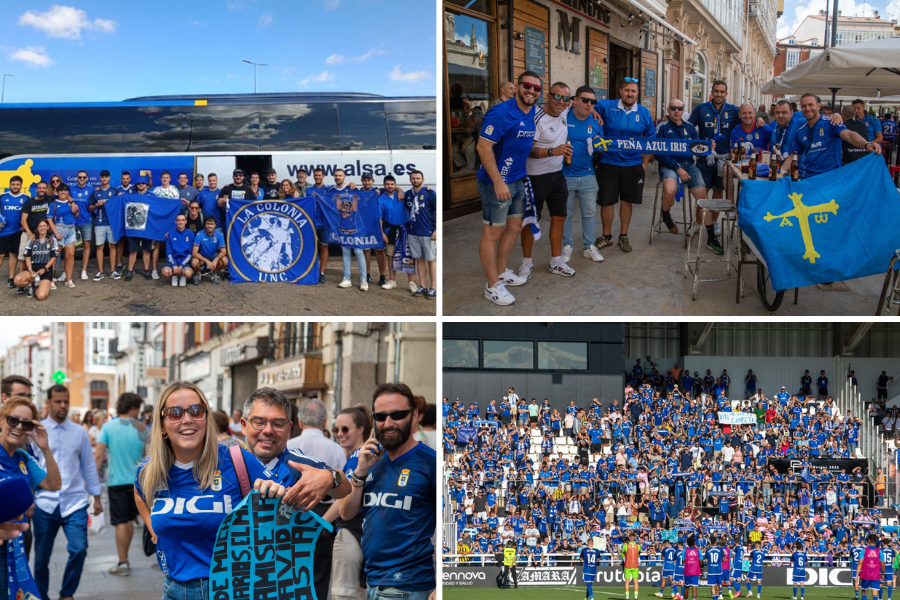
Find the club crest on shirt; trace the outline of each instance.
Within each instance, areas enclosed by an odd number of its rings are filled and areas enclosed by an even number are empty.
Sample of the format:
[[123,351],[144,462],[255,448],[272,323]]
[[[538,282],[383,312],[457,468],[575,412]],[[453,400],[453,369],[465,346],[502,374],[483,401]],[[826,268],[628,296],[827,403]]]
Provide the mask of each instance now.
[[722,118],[726,119],[728,118],[728,114],[726,111],[724,114],[724,117]]
[[410,472],[409,469],[403,469],[400,476],[398,480],[398,486],[405,487],[407,484]]
[[23,461],[19,461],[19,468],[22,473],[26,475],[28,475],[27,467]]
[[820,128],[820,136],[824,136],[824,128]]
[[588,135],[591,135],[592,133],[592,128],[589,124],[587,130]]
[[222,486],[221,471],[217,470],[214,478],[212,484],[212,491],[222,491]]
[[637,113],[635,116],[636,123],[640,121],[640,117]]
[[494,129],[492,125],[490,125],[485,129],[485,133],[486,135],[490,135],[493,133],[493,129]]

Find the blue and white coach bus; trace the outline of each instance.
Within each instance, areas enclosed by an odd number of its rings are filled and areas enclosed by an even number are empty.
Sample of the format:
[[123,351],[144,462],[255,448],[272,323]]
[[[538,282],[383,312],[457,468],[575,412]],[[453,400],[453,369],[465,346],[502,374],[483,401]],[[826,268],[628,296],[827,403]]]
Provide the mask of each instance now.
[[259,172],[264,181],[266,169],[276,168],[279,180],[295,180],[298,169],[306,169],[311,185],[313,168],[322,167],[329,185],[335,168],[345,169],[347,180],[359,183],[362,175],[370,172],[378,185],[384,175],[393,174],[399,185],[408,186],[408,173],[420,169],[428,186],[436,185],[436,102],[434,97],[389,97],[356,93],[300,93],[292,94],[265,94],[144,97],[109,103],[0,104],[0,193],[7,190],[11,176],[22,175],[25,191],[56,174],[71,186],[79,170],[87,170],[91,184],[99,184],[99,171],[109,169],[115,186],[122,171],[150,171],[154,185],[163,169],[172,172],[173,183],[179,173],[200,174],[218,173],[220,188],[229,183],[234,168]]

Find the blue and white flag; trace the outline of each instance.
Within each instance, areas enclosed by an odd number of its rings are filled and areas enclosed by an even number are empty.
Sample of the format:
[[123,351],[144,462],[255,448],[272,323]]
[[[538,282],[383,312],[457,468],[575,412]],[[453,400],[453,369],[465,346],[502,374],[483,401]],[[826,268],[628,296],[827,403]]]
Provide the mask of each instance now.
[[109,219],[113,237],[116,242],[124,236],[162,241],[169,230],[173,228],[176,216],[181,212],[183,205],[182,200],[162,198],[148,194],[123,194],[110,198],[104,205]]
[[383,244],[379,220],[381,215],[377,192],[373,190],[352,189],[346,188],[342,190],[331,189],[316,194],[317,209],[327,226],[327,242],[350,248],[381,248]]
[[525,211],[524,215],[523,226],[528,226],[533,236],[534,241],[540,240],[541,234],[540,227],[537,217],[534,199],[533,189],[529,177],[525,176]]
[[769,270],[773,288],[778,291],[820,283],[847,280],[885,272],[893,254],[900,246],[900,203],[900,197],[890,178],[882,157],[871,155],[835,170],[797,182],[785,178],[776,182],[760,181],[744,181],[739,200],[739,226],[759,250]]
[[315,199],[311,197],[286,200],[231,200],[228,206],[226,239],[229,251],[229,267],[232,283],[253,282],[282,282],[302,284],[318,284],[318,254],[314,223]]
[[41,596],[32,575],[29,565],[28,558],[24,550],[22,535],[6,542],[0,542],[6,544],[7,564],[3,566],[7,576],[7,581],[4,585],[8,586],[9,598],[19,600],[39,600]]
[[689,154],[695,156],[704,156],[710,154],[711,148],[708,140],[699,140],[668,138],[607,138],[599,137],[594,140],[593,147],[595,151],[610,152],[639,152],[643,154],[666,155],[672,155],[683,156]]

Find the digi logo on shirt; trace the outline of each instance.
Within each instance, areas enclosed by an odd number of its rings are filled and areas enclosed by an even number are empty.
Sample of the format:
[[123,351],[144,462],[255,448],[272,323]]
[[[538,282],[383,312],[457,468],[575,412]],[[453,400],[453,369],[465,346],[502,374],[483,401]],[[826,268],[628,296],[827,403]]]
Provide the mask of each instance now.
[[411,509],[413,498],[412,496],[400,496],[394,493],[366,493],[364,505],[367,507],[374,506],[379,506],[389,508],[401,509],[407,511]]
[[232,504],[230,494],[223,497],[224,502],[214,501],[210,507],[208,502],[198,506],[201,500],[207,498],[215,498],[215,495],[202,495],[189,498],[157,498],[151,515],[165,514],[170,513],[180,515],[186,512],[190,514],[213,513],[222,513],[227,514],[232,511]]

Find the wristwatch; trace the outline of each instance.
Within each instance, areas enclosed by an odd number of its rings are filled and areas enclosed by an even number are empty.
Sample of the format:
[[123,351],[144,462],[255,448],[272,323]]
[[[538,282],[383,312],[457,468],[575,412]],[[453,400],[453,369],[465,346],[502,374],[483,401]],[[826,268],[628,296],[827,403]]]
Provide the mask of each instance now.
[[340,486],[342,482],[342,474],[340,470],[331,470],[333,477],[333,487],[332,489],[336,488]]
[[357,487],[362,487],[365,483],[365,478],[357,476],[355,471],[350,474],[351,483]]

